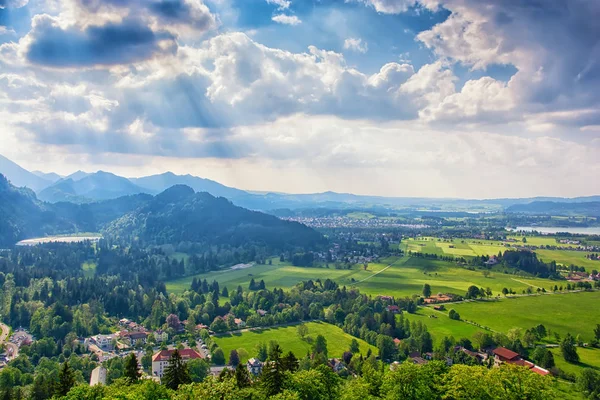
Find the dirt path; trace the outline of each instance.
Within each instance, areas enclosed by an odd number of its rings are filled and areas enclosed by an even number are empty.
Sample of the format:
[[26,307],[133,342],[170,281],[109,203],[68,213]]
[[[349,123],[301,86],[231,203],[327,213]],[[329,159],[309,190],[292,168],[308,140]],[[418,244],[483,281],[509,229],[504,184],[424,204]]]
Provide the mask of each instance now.
[[377,272],[361,280],[354,282],[353,286],[354,285],[361,283],[381,273],[385,271],[391,267],[395,264],[400,260],[407,259],[403,257],[399,257],[399,258],[384,268]]

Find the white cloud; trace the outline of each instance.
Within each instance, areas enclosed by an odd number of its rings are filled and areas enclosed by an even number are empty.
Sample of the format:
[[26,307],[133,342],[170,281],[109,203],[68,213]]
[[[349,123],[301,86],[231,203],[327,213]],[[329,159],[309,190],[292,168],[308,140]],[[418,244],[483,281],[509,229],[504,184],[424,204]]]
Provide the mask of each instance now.
[[356,0],[374,8],[378,12],[386,14],[398,14],[406,11],[417,3],[417,0]]
[[359,38],[347,38],[344,42],[344,49],[346,49],[362,53],[366,53],[368,50],[368,43]]
[[281,24],[290,25],[294,26],[302,23],[302,22],[297,16],[293,15],[293,16],[283,14],[279,14],[272,17],[273,21]]
[[267,0],[265,1],[269,4],[277,5],[279,10],[284,10],[289,8],[292,2],[289,0]]

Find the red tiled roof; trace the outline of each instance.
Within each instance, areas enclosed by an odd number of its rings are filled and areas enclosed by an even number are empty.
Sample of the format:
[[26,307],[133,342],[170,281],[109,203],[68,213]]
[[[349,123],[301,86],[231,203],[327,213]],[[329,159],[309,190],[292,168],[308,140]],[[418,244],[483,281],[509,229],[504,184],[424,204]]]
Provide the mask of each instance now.
[[495,349],[494,348],[493,353],[496,355],[507,360],[511,360],[516,358],[519,357],[519,354],[512,351],[503,347],[499,347]]
[[531,371],[543,376],[548,375],[550,372],[547,370],[540,367],[536,365],[531,370]]
[[[161,361],[168,361],[171,357],[175,350],[162,350],[153,355],[152,362]],[[183,360],[195,359],[202,358],[200,354],[193,350],[194,349],[186,349],[178,350]]]

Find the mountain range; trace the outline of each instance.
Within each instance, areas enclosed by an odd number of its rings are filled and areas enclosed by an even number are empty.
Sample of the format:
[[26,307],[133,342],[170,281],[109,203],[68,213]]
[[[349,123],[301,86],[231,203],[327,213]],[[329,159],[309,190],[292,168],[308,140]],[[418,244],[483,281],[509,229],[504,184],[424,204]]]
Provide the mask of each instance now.
[[72,234],[78,232],[101,232],[109,238],[134,240],[149,244],[177,244],[184,242],[203,246],[224,245],[238,246],[253,244],[278,252],[289,249],[313,247],[324,241],[323,236],[305,225],[280,219],[274,216],[236,206],[225,198],[213,196],[205,192],[197,193],[190,186],[176,185],[154,196],[147,194],[136,194],[113,199],[83,204],[76,204],[68,202],[49,203],[40,201],[31,189],[15,187],[0,173],[0,247],[13,245],[21,239],[57,234]]
[[[424,211],[496,212],[500,211],[519,212],[519,208],[511,208],[511,206],[538,202],[573,203],[600,202],[600,196],[593,196],[569,198],[556,197],[504,198],[480,200],[468,199],[365,196],[345,193],[328,192],[311,194],[262,193],[250,192],[226,186],[216,181],[190,175],[177,175],[171,172],[138,178],[126,178],[108,172],[100,171],[93,173],[78,171],[65,177],[52,173],[30,172],[4,157],[0,155],[0,173],[4,174],[16,186],[30,188],[38,194],[39,199],[50,203],[67,202],[82,204],[111,199],[142,193],[155,195],[175,185],[185,185],[197,192],[206,192],[217,197],[225,197],[237,205],[249,209],[267,211],[292,210],[312,208],[352,209],[361,208],[381,208],[410,213]],[[580,209],[590,209],[585,207],[576,207]]]

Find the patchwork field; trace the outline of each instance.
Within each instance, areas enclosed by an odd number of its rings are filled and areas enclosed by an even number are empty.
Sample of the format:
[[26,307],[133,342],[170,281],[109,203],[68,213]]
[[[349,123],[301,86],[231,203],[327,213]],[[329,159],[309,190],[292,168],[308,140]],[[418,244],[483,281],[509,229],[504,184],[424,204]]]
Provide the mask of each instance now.
[[256,345],[260,343],[268,344],[272,340],[277,341],[285,353],[291,351],[299,358],[303,357],[312,349],[312,343],[318,335],[322,335],[326,338],[329,357],[341,357],[345,351],[349,349],[352,339],[356,339],[359,343],[360,353],[365,355],[369,348],[377,355],[377,349],[360,339],[355,338],[334,325],[322,322],[310,322],[306,324],[308,328],[308,335],[303,340],[297,333],[297,325],[254,331],[249,331],[238,334],[214,337],[215,342],[223,349],[228,361],[231,350],[243,349],[242,354],[241,361],[244,362],[249,358],[256,356]]
[[577,375],[581,373],[582,369],[587,368],[591,368],[600,371],[600,349],[594,348],[586,348],[578,347],[577,352],[580,358],[580,362],[577,364],[573,364],[566,362],[562,356],[559,348],[554,348],[550,349],[553,354],[556,366],[565,372]]
[[510,329],[516,327],[527,329],[541,323],[554,332],[558,332],[562,337],[568,333],[575,335],[580,334],[584,341],[590,341],[593,336],[593,327],[600,322],[600,313],[598,313],[598,303],[600,299],[600,292],[586,292],[582,293],[554,294],[501,299],[497,301],[481,301],[453,304],[452,306],[460,315],[462,319],[473,321],[497,331],[506,332]]
[[536,252],[540,258],[546,262],[553,260],[560,264],[567,266],[573,265],[586,267],[586,271],[590,272],[593,270],[600,270],[600,261],[587,259],[585,256],[591,253],[580,251],[558,250],[536,250]]

